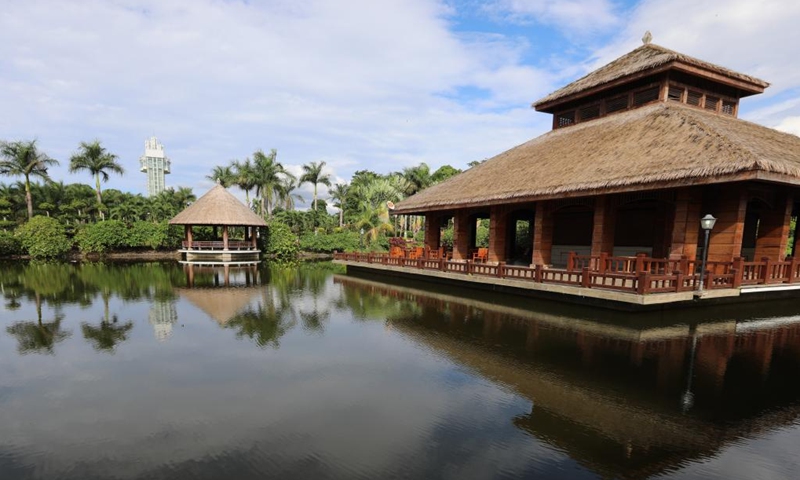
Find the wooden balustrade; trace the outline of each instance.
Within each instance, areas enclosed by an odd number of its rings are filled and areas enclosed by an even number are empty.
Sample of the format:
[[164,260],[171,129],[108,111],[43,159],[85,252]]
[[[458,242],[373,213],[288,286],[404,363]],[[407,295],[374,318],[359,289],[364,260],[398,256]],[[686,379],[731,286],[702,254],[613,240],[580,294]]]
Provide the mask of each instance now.
[[[596,256],[569,254],[567,269],[548,268],[541,266],[526,267],[522,266],[467,261],[453,261],[439,255],[416,258],[398,257],[383,253],[334,253],[334,259],[362,263],[373,263],[414,269],[438,271],[449,273],[484,276],[590,288],[597,288],[642,294],[672,293],[697,290],[699,286],[699,264],[684,258],[676,260],[656,259],[641,255],[634,257],[613,257],[603,254]],[[765,258],[760,261],[749,262],[737,257],[733,262],[708,262],[703,287],[707,290],[738,288],[742,286],[793,283],[800,282],[800,259],[791,259],[781,262],[775,262]]]

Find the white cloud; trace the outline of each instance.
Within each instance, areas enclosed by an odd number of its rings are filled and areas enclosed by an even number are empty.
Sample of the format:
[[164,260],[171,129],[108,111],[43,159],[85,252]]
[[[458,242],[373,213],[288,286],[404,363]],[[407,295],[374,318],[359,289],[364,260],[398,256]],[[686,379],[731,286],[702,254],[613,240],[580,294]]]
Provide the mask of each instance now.
[[793,117],[786,117],[777,125],[774,127],[778,130],[800,136],[800,116],[795,116]]
[[[526,106],[547,81],[546,76],[522,64],[520,43],[500,38],[465,38],[448,30],[450,10],[434,0],[374,1],[369,0],[253,3],[175,0],[127,2],[33,0],[6,5],[0,24],[0,100],[6,113],[0,121],[0,139],[39,138],[41,147],[63,162],[82,140],[97,137],[121,158],[130,172],[124,179],[114,178],[108,187],[141,191],[145,183],[136,166],[145,137],[157,134],[174,163],[168,185],[206,186],[205,175],[216,165],[250,155],[257,149],[277,148],[283,164],[296,165],[329,157],[336,174],[346,177],[359,167],[387,171],[425,161],[435,166],[450,162],[457,166],[498,152],[535,134],[517,114],[498,115],[496,111]],[[467,85],[485,91],[487,97],[468,106],[447,94]],[[66,165],[54,170],[55,177],[66,177]],[[458,146],[443,152],[439,145]]]
[[486,10],[513,22],[529,23],[534,22],[552,25],[560,29],[570,37],[580,37],[606,30],[612,27],[619,25],[621,21],[612,2],[605,0],[498,0],[487,6]]

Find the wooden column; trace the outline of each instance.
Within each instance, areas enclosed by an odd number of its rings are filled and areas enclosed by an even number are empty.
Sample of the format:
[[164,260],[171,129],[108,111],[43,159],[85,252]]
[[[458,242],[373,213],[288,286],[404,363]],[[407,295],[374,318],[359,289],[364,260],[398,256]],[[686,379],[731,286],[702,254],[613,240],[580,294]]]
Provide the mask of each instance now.
[[228,250],[228,236],[229,238],[228,231],[228,226],[224,225],[222,230],[223,236],[223,248],[224,250]]
[[701,217],[702,199],[702,191],[698,188],[688,188],[677,191],[671,236],[671,242],[668,259],[677,260],[684,256],[693,261],[697,255],[697,245],[700,232],[699,221]]
[[453,253],[453,259],[460,260],[465,260],[468,258],[470,237],[470,224],[468,211],[464,210],[457,210],[454,217]]
[[708,205],[704,205],[705,211],[700,212],[704,215],[709,213],[718,218],[715,227],[711,232],[708,256],[709,261],[729,262],[741,254],[742,243],[747,204],[747,193],[744,185],[730,184],[713,192],[716,197],[710,201]]
[[547,206],[545,201],[536,202],[536,212],[534,221],[533,240],[533,263],[536,265],[547,265],[551,264],[551,259],[553,235],[553,217]]
[[604,195],[595,198],[595,202],[593,222],[592,243],[591,255],[599,255],[602,253],[612,254],[614,245],[614,235],[616,215],[611,196]]
[[763,211],[759,223],[754,259],[759,262],[763,257],[767,257],[771,260],[776,261],[783,261],[786,255],[786,250],[790,228],[790,224],[793,205],[793,195],[782,192],[775,197],[775,203],[772,209]]
[[508,208],[504,206],[495,206],[490,208],[490,222],[488,260],[490,262],[502,262],[506,261],[506,252],[508,229]]
[[432,250],[436,250],[440,247],[441,227],[441,215],[438,213],[428,213],[425,217],[425,246]]
[[259,227],[251,226],[250,229],[250,233],[252,244],[253,249],[257,249],[257,228]]
[[193,236],[192,230],[192,226],[190,225],[185,225],[185,236],[187,243],[187,247],[188,249],[192,249]]

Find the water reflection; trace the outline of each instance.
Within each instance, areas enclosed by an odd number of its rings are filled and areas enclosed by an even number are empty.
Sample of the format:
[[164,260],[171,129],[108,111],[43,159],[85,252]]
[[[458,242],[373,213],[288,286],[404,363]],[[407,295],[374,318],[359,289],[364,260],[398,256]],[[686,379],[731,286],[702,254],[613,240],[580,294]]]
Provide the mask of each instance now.
[[0,341],[0,431],[0,478],[261,478],[268,476],[319,478],[505,478],[641,478],[676,475],[728,478],[790,478],[796,467],[794,446],[800,439],[800,321],[791,302],[665,313],[624,314],[454,289],[340,275],[339,267],[325,263],[289,267],[197,268],[174,264],[15,264],[0,265],[0,291],[4,297]]
[[[634,315],[645,327],[632,326],[631,314],[594,312],[595,321],[573,318],[558,311],[571,309],[554,305],[528,304],[526,308],[496,304],[358,278],[337,276],[334,281],[342,285],[346,304],[372,318],[385,318],[389,327],[531,400],[531,412],[510,419],[517,428],[566,452],[574,459],[605,477],[644,478],[674,470],[692,460],[710,457],[727,445],[790,425],[800,417],[800,386],[795,380],[800,372],[800,316],[745,322],[718,317],[727,309],[719,309],[715,319],[706,311],[681,312],[683,324],[657,325],[662,313]],[[738,308],[740,314],[765,313],[764,306]],[[493,301],[524,304],[522,300],[494,296]],[[794,305],[784,303],[783,308],[794,309]]]

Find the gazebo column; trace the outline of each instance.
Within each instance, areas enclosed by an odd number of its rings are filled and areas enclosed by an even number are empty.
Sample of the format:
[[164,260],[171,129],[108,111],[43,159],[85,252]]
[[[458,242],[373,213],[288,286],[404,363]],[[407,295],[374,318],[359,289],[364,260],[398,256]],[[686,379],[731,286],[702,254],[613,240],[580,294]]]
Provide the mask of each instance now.
[[553,216],[545,201],[540,201],[536,203],[536,212],[534,221],[533,238],[533,254],[532,259],[534,265],[547,265],[551,264],[551,258],[553,238]]
[[717,217],[716,225],[710,234],[708,261],[729,262],[734,258],[740,256],[741,252],[748,198],[746,190],[742,185],[729,185],[716,191],[716,198],[711,207],[705,206],[707,211],[704,213],[709,213]]
[[616,215],[611,196],[606,195],[595,197],[593,224],[591,255],[598,256],[602,253],[606,253],[610,256],[613,252]]
[[671,237],[671,241],[668,259],[677,260],[684,256],[691,260],[696,259],[698,239],[700,227],[699,220],[702,216],[701,210],[702,206],[702,191],[698,188],[685,188],[677,191]]
[[257,249],[257,227],[251,225],[250,230],[251,240],[253,249]]
[[228,226],[224,224],[222,232],[223,240],[223,248],[224,250],[228,250],[229,241]]
[[185,225],[185,238],[187,243],[187,247],[188,249],[192,249],[193,237],[192,229],[192,225]]
[[790,224],[793,205],[793,195],[782,192],[776,195],[774,208],[764,211],[761,216],[759,223],[758,232],[755,249],[754,260],[759,261],[764,257],[768,257],[771,261],[782,261],[786,255],[786,250],[790,228]]
[[432,250],[436,250],[440,247],[441,225],[441,214],[430,212],[425,217],[425,238],[424,242],[427,247]]
[[506,252],[508,229],[508,207],[504,206],[493,206],[490,210],[490,218],[488,262],[504,262],[508,256]]
[[470,237],[470,222],[468,212],[467,210],[456,210],[454,217],[453,253],[453,259],[460,260],[465,260],[468,258]]

